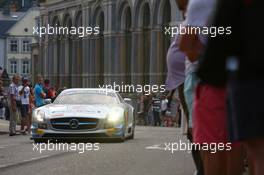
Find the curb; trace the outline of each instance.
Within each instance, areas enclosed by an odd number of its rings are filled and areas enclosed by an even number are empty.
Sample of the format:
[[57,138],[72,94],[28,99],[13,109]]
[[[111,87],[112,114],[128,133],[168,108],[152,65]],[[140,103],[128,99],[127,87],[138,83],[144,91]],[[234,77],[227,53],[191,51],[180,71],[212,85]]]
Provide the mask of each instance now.
[[9,133],[10,132],[4,131],[0,131],[0,135],[4,135]]
[[8,134],[9,132],[9,121],[1,119],[0,122],[0,135]]

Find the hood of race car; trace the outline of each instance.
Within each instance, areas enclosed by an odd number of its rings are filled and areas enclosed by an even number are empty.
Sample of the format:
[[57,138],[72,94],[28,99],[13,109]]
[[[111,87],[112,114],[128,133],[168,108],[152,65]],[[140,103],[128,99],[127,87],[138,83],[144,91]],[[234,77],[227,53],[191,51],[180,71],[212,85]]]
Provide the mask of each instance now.
[[70,117],[80,117],[99,118],[106,118],[111,108],[116,107],[116,105],[92,105],[61,105],[51,104],[38,109],[36,110],[41,110],[45,112],[45,116],[51,118]]

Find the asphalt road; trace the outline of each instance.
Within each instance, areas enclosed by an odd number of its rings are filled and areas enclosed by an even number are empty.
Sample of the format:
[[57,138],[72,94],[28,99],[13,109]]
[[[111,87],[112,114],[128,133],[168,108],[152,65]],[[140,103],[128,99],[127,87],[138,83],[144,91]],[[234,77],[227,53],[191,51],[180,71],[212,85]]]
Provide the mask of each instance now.
[[[47,150],[40,152],[40,146],[44,149],[44,145],[33,145],[33,142],[29,140],[29,136],[18,135],[10,138],[7,134],[3,135],[0,135],[0,175],[29,175],[33,174],[42,175],[52,174],[59,175],[72,175],[76,174],[81,175],[161,175],[192,175],[194,172],[194,166],[190,154],[186,151],[177,151],[173,152],[167,148],[169,143],[179,143],[180,140],[187,143],[187,141],[181,133],[179,129],[171,128],[147,127],[137,127],[135,138],[134,140],[128,140],[123,143],[112,143],[108,142],[97,145],[91,150],[89,143],[88,149],[83,152],[83,142],[75,147],[68,147],[72,149],[67,151],[55,150]],[[78,151],[71,151],[75,149],[80,148]]]

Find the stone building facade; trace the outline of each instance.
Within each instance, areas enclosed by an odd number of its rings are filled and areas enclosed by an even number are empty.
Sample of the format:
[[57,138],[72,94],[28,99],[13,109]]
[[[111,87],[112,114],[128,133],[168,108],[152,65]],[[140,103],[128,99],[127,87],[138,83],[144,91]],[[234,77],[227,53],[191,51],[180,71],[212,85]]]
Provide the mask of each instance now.
[[35,66],[36,73],[40,73],[51,80],[53,84],[59,87],[98,87],[98,85],[115,83],[122,84],[145,85],[143,84],[156,85],[164,84],[166,76],[166,58],[167,50],[170,44],[171,38],[165,35],[164,27],[176,25],[182,20],[182,14],[178,9],[175,0],[47,0],[42,2],[40,19],[42,27],[48,25],[57,26],[100,26],[100,35],[95,36],[75,37],[77,36],[50,35],[40,38],[39,60]]

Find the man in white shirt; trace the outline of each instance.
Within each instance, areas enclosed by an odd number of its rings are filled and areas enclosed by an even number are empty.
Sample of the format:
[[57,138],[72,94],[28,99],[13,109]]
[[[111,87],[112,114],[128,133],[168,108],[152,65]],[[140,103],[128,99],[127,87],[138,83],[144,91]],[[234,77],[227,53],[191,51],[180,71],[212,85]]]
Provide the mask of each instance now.
[[[27,78],[23,78],[23,82],[22,86],[19,87],[19,93],[22,105],[21,110],[21,118],[22,116],[21,125],[21,130],[22,134],[25,134],[27,130],[28,132],[30,128],[29,123],[29,101],[30,89],[28,85],[29,83]],[[26,129],[25,130],[25,125],[28,128]]]

